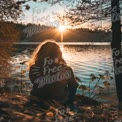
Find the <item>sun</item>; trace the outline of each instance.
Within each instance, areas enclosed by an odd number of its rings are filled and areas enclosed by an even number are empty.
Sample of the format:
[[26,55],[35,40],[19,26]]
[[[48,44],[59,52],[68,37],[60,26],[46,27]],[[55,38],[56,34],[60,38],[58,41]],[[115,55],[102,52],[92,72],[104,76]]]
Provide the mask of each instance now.
[[60,27],[59,25],[59,30],[60,32],[64,32],[66,30],[65,26],[61,25]]

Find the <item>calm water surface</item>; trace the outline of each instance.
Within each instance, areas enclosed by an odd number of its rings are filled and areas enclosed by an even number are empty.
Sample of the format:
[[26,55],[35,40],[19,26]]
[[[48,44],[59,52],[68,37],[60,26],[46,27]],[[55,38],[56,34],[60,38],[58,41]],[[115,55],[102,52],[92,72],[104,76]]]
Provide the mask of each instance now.
[[65,47],[61,50],[63,50],[63,54],[64,58],[67,62],[73,69],[76,76],[77,76],[84,82],[89,81],[89,78],[90,74],[96,74],[96,75],[100,74],[104,74],[107,69],[111,74],[113,69],[112,57],[111,50],[109,46],[89,46],[85,47],[81,46],[82,47]]

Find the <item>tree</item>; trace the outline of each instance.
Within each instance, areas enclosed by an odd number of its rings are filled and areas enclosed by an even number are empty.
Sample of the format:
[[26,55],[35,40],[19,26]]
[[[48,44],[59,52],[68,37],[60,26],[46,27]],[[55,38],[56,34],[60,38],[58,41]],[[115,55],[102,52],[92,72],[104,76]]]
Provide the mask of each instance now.
[[10,65],[10,63],[9,63],[12,51],[14,51],[13,45],[16,41],[17,40],[18,40],[19,33],[16,29],[14,24],[10,22],[8,23],[4,22],[0,22],[0,78],[8,77],[10,73],[10,68],[11,70]]
[[14,0],[8,0],[10,1],[6,0],[0,0],[0,21],[13,21],[17,20],[19,16],[22,11],[20,6],[17,4],[16,3]]
[[115,74],[116,85],[118,98],[120,103],[122,103],[122,57],[121,42],[121,24],[120,15],[120,11],[119,0],[112,0],[111,2],[112,14],[111,12],[112,18],[112,41],[111,46],[113,54],[113,59]]
[[[84,23],[89,23],[88,29],[89,28],[100,29],[104,29],[106,28],[102,28],[102,21],[107,20],[105,19],[109,19],[110,21],[111,17],[111,13],[110,10],[111,12],[110,0],[104,1],[106,0],[81,0],[76,6],[75,8],[71,9],[69,10],[71,11],[66,12],[67,14],[66,13],[66,18],[68,18],[74,26],[77,24],[81,26],[82,28],[82,25],[86,24]],[[95,23],[99,23],[98,25]]]
[[19,16],[21,12],[21,9],[18,9],[16,3],[15,4],[14,0],[0,0],[0,78],[8,77],[8,75],[10,72],[10,62],[9,64],[10,59],[10,55],[14,49],[13,50],[13,45],[18,38],[19,36],[19,32],[17,31],[15,26],[14,23],[10,22],[6,22],[9,21],[16,21]]

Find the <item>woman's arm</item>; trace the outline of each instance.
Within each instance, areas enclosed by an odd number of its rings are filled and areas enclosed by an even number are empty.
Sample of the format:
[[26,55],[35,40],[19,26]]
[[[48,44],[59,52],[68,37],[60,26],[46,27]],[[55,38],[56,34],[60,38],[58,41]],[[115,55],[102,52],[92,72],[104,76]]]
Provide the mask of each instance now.
[[30,68],[29,72],[29,76],[30,80],[32,83],[33,85],[36,78],[37,79],[40,75],[40,67],[36,66],[37,65],[32,65]]

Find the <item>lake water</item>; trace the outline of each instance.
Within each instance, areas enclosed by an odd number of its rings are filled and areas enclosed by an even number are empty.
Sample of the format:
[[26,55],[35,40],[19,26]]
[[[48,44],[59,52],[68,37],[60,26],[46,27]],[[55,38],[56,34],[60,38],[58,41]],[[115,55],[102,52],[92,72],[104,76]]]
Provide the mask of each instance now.
[[[89,87],[94,88],[94,87],[97,82],[97,80],[93,82],[90,82],[90,75],[93,74],[97,77],[100,75],[104,75],[106,71],[109,72],[110,76],[114,78],[112,80],[110,79],[106,80],[110,83],[110,87],[108,88],[106,88],[103,84],[105,80],[100,80],[99,84],[97,84],[101,87],[98,89],[94,90],[96,93],[101,91],[108,94],[106,94],[98,98],[103,98],[100,100],[105,101],[110,101],[111,99],[115,99],[115,104],[117,101],[115,91],[115,83],[113,70],[113,66],[111,50],[109,45],[90,45],[70,46],[62,46],[62,45],[60,46],[63,53],[63,56],[69,66],[71,66],[74,72],[75,76],[76,76],[82,81],[78,83],[81,85],[85,85]],[[31,46],[31,48],[28,46],[25,47],[25,49],[21,50],[22,47],[20,45],[18,49],[22,51],[18,51],[12,58],[12,60],[11,62],[14,68],[13,69],[12,75],[18,77],[18,79],[24,80],[28,82],[29,82],[28,73],[29,72],[25,69],[27,68],[26,63],[24,64],[19,64],[24,61],[28,61],[31,56],[33,49],[34,51],[35,46]],[[82,92],[87,95],[88,91],[82,91],[80,88],[79,90],[78,88],[77,93],[83,94]],[[20,76],[21,72],[23,72],[23,77]],[[107,95],[112,97],[106,97]],[[108,92],[110,93],[109,95]]]

